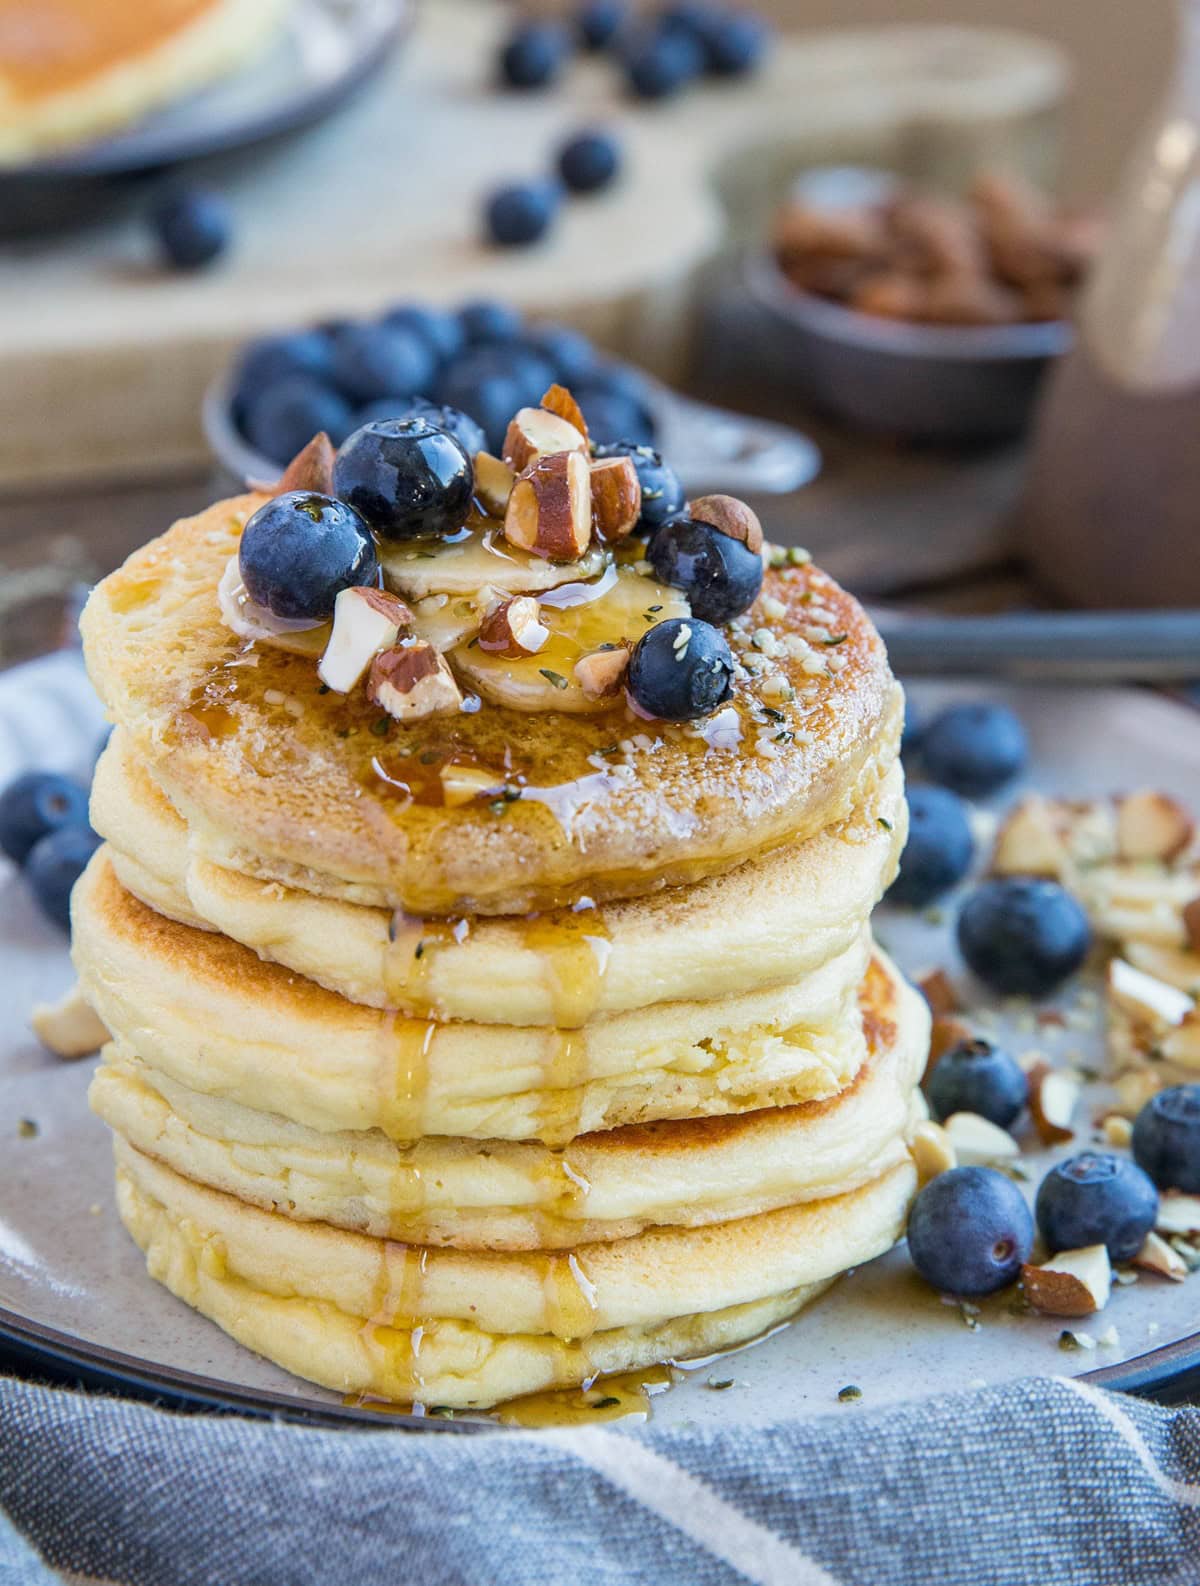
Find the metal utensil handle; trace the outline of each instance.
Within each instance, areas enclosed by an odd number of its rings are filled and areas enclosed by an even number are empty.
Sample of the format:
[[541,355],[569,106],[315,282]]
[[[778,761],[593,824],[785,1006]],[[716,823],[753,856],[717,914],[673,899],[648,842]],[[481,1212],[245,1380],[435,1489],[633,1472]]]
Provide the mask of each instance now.
[[1025,613],[978,617],[906,617],[892,612],[878,615],[894,669],[902,675],[971,675],[997,678],[1102,682],[1141,680],[1166,682],[1200,679],[1200,610],[1075,613]]

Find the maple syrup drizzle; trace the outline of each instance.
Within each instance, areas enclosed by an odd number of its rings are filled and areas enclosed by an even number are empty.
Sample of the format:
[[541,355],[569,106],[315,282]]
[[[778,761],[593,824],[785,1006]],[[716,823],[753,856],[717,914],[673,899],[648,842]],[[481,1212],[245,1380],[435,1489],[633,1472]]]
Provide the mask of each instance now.
[[527,1395],[498,1406],[492,1413],[501,1424],[531,1429],[594,1424],[636,1416],[647,1419],[652,1415],[651,1399],[671,1387],[676,1377],[670,1365],[656,1365],[644,1369],[597,1378],[586,1386]]
[[370,1314],[360,1330],[360,1338],[369,1355],[382,1356],[387,1370],[403,1384],[409,1398],[415,1403],[423,1399],[425,1382],[419,1364],[420,1347],[427,1322],[423,1314],[425,1280],[429,1251],[424,1248],[400,1244],[390,1240],[381,1240],[379,1269]]
[[438,1026],[433,1020],[408,1018],[393,1010],[387,1010],[380,1016],[379,1037],[380,1054],[379,1086],[380,1127],[389,1138],[400,1143],[415,1141],[422,1136],[428,1082],[429,1056]]

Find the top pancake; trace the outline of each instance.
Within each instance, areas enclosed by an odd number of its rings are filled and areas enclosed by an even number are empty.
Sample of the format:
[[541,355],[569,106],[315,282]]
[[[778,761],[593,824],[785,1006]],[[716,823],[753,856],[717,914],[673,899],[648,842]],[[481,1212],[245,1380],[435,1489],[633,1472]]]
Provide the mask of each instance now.
[[[733,747],[711,747],[695,724],[641,723],[622,705],[598,715],[521,711],[487,702],[476,712],[387,726],[361,693],[346,697],[320,692],[313,659],[261,646],[254,654],[220,619],[217,581],[262,496],[251,495],[216,504],[138,551],[94,591],[82,622],[88,666],[99,692],[188,824],[194,851],[235,870],[324,895],[421,914],[518,913],[639,894],[724,871],[776,844],[813,835],[863,802],[895,759],[902,707],[880,638],[857,603],[812,566],[768,570],[759,601],[729,632],[736,654],[813,630],[812,605],[826,613],[837,670],[815,676],[787,653],[777,659],[797,698],[766,709],[748,672],[735,679],[733,703],[741,736]],[[486,769],[522,797],[446,807],[439,772],[451,763]]]

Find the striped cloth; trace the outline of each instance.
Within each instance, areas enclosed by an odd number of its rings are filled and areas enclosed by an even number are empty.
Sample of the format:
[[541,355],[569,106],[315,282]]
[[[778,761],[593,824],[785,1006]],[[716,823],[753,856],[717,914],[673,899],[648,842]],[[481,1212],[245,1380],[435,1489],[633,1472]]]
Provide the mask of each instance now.
[[332,1431],[230,1417],[178,1415],[132,1401],[89,1397],[10,1380],[0,1387],[0,1560],[3,1586],[41,1586],[63,1578],[147,1586],[560,1586],[652,1583],[656,1586],[927,1586],[1166,1586],[1200,1581],[1200,1409],[1165,1410],[1064,1379],[1028,1379],[1010,1386],[873,1413],[856,1403],[823,1420],[712,1431],[590,1428],[549,1432]]

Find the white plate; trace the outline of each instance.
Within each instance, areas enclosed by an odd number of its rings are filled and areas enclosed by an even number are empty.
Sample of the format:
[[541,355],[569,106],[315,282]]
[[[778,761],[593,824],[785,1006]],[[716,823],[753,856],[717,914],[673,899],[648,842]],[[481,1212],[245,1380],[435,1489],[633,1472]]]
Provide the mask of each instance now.
[[[63,941],[40,922],[15,876],[0,881],[0,1330],[133,1384],[159,1386],[211,1400],[321,1415],[362,1416],[343,1409],[337,1396],[299,1381],[240,1347],[145,1276],[141,1257],[121,1229],[112,1203],[110,1154],[106,1132],[85,1108],[90,1063],[64,1065],[47,1056],[26,1031],[27,1005],[68,985],[70,973]],[[873,1406],[1033,1373],[1077,1373],[1107,1367],[1119,1383],[1165,1385],[1200,1362],[1200,1336],[1193,1340],[1200,1276],[1176,1286],[1145,1275],[1134,1287],[1117,1288],[1106,1312],[1082,1325],[1097,1336],[1115,1326],[1118,1345],[1066,1354],[1059,1347],[1061,1320],[1010,1313],[1005,1295],[983,1303],[976,1328],[919,1282],[902,1249],[848,1277],[792,1325],[750,1349],[687,1373],[678,1387],[654,1401],[656,1421],[698,1424],[811,1416],[837,1409],[837,1390],[854,1383]],[[1147,693],[1069,689],[1031,691],[949,687],[915,691],[923,704],[955,695],[1009,699],[1017,706],[1032,735],[1036,764],[1030,782],[1047,790],[1080,795],[1150,784],[1194,802],[1200,782],[1200,716]],[[959,970],[950,935],[953,901],[942,924],[883,908],[877,918],[879,938],[911,972],[940,964]],[[1017,1052],[1037,1044],[1099,1068],[1102,1046],[1099,1031],[1027,1032],[997,1016],[996,1030]],[[1105,1088],[1098,1084],[1084,1100],[1078,1117],[1090,1120]],[[1026,1157],[1034,1189],[1052,1154]],[[36,1120],[37,1138],[19,1138],[19,1119]],[[1066,1154],[1089,1143],[1091,1131],[1083,1127]],[[719,1393],[706,1385],[733,1377],[735,1386]]]

